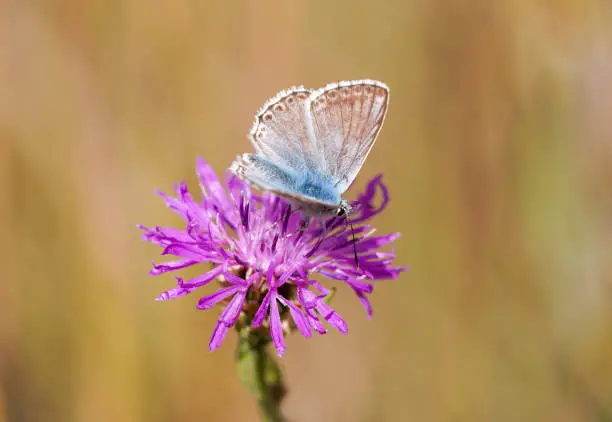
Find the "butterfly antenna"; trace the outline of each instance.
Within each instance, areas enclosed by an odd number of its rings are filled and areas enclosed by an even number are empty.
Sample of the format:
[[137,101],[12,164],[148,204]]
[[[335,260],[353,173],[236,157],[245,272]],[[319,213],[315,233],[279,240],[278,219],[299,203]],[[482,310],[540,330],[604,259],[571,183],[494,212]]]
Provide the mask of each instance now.
[[352,236],[354,255],[354,257],[356,268],[359,268],[358,253],[357,255],[356,245],[356,241],[353,227],[352,222],[350,216],[350,211],[346,211],[345,214],[346,221],[348,224],[350,228]]

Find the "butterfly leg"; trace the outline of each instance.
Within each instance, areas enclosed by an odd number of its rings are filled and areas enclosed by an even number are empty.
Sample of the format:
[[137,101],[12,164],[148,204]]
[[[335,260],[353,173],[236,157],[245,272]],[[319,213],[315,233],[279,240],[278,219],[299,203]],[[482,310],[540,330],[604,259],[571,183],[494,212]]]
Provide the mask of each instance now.
[[312,217],[305,216],[301,221],[300,223],[300,227],[294,232],[287,235],[287,237],[296,236],[295,242],[297,242],[302,236],[304,232],[304,231],[308,229],[311,223],[312,219]]
[[297,212],[301,210],[302,209],[298,207],[298,208],[293,209],[288,212],[278,219],[268,227],[267,232],[275,227],[280,223],[286,221],[292,215]]

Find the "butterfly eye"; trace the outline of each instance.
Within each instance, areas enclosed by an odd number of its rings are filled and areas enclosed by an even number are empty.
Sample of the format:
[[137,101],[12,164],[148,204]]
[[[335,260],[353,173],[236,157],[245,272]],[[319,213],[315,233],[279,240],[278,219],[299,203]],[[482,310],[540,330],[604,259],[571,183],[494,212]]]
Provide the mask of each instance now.
[[343,207],[336,209],[336,216],[340,217],[345,215],[345,209]]

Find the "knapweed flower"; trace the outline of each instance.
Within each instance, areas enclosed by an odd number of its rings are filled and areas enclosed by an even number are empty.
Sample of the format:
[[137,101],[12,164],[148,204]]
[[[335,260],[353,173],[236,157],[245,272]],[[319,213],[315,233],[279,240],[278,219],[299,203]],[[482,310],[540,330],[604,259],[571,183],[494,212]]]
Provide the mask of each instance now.
[[[343,217],[307,221],[301,213],[292,211],[291,207],[283,198],[268,192],[256,194],[247,184],[228,172],[224,186],[207,163],[201,159],[197,163],[197,172],[203,197],[199,201],[193,198],[184,181],[175,187],[176,198],[160,192],[167,205],[187,222],[184,228],[138,226],[144,233],[144,239],[162,247],[162,255],[176,256],[176,260],[154,265],[149,274],[158,275],[203,263],[210,264],[210,270],[189,280],[177,277],[177,286],[160,294],[156,300],[167,300],[187,295],[217,280],[219,288],[212,295],[200,297],[197,309],[209,309],[220,303],[225,304],[212,335],[209,345],[211,351],[219,348],[231,326],[268,331],[279,355],[285,352],[284,333],[296,329],[305,337],[311,337],[313,330],[323,335],[326,331],[320,317],[343,334],[347,333],[347,323],[325,300],[331,291],[313,277],[319,275],[343,282],[354,291],[371,318],[372,310],[368,296],[374,289],[373,281],[395,278],[407,268],[392,266],[395,254],[378,250],[398,239],[399,233],[375,236],[374,231],[366,222],[385,208],[389,200],[388,192],[379,175],[370,181],[364,193],[360,195],[352,216],[353,232]],[[380,204],[373,203],[378,193],[383,198]],[[354,247],[358,255],[358,265],[354,257]]]

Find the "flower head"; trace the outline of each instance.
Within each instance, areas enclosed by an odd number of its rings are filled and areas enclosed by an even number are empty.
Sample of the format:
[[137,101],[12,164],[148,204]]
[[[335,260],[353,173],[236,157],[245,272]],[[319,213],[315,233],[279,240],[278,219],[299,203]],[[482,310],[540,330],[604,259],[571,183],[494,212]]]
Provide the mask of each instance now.
[[[327,332],[319,317],[342,333],[347,334],[347,322],[324,300],[332,291],[313,278],[317,274],[345,283],[354,291],[371,317],[372,309],[367,296],[373,291],[373,281],[394,278],[407,268],[393,266],[394,253],[378,251],[398,238],[398,233],[374,236],[374,230],[366,222],[385,208],[389,200],[388,192],[379,175],[370,181],[364,193],[359,196],[358,205],[351,216],[355,235],[342,217],[332,217],[326,220],[307,220],[282,198],[267,191],[258,196],[245,182],[227,173],[224,187],[205,160],[198,159],[197,172],[203,197],[199,202],[193,198],[184,182],[175,187],[176,198],[160,192],[167,205],[187,222],[184,229],[138,226],[144,233],[144,239],[162,247],[162,255],[171,255],[178,259],[154,265],[149,274],[158,275],[203,263],[210,263],[210,270],[187,281],[177,276],[177,286],[160,294],[156,300],[168,300],[187,295],[215,280],[219,282],[219,289],[210,295],[201,297],[196,305],[200,309],[209,309],[220,303],[225,304],[212,335],[209,346],[212,351],[221,345],[230,327],[237,325],[253,330],[268,330],[279,355],[285,352],[284,333],[296,328],[304,337],[310,337],[313,330],[321,334]],[[383,201],[377,207],[373,201],[378,192]],[[353,247],[357,252],[359,261],[356,266]]]

